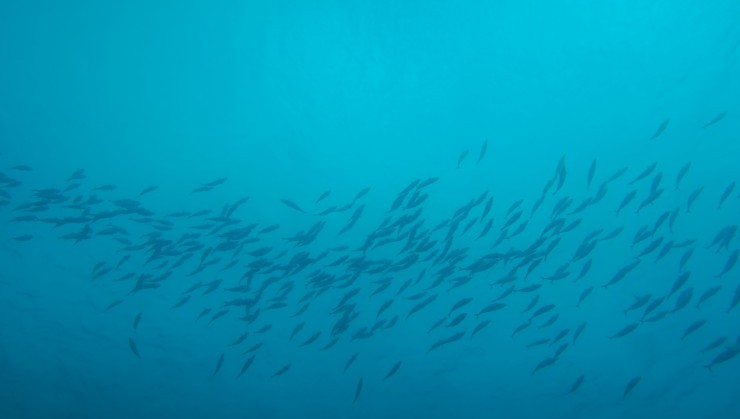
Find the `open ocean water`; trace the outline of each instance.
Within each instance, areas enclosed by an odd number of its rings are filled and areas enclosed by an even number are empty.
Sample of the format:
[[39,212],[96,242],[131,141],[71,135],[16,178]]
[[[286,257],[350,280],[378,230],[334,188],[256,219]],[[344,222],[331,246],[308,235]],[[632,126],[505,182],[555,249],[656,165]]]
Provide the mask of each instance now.
[[0,8],[0,418],[740,418],[740,232],[740,2],[733,0],[534,1],[530,0],[454,1],[6,1]]

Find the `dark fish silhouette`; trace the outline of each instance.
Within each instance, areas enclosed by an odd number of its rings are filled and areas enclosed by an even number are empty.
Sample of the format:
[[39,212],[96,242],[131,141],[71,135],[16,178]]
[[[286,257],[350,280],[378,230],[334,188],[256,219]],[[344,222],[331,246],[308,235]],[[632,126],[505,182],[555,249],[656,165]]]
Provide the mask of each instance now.
[[288,199],[279,199],[282,203],[290,208],[302,213],[306,212],[299,206],[294,202]]
[[400,368],[402,361],[398,361],[397,363],[393,365],[393,366],[388,372],[385,376],[382,381],[384,381],[388,379],[397,373]]
[[634,389],[639,383],[641,381],[641,377],[637,375],[637,377],[632,378],[626,385],[624,389],[622,397],[623,399],[627,397]]
[[363,380],[364,379],[360,378],[356,386],[355,395],[354,394],[353,404],[357,401],[362,391],[363,387]]
[[129,337],[128,343],[131,351],[137,358],[141,359],[137,346],[133,338]]
[[670,122],[670,118],[667,118],[660,124],[654,133],[650,138],[650,140],[653,140],[659,137],[665,131],[668,126]]
[[722,111],[709,121],[701,127],[703,128],[701,129],[705,129],[719,122],[724,119],[727,113],[727,111]]
[[271,378],[274,378],[280,376],[284,374],[291,368],[291,364],[286,364],[288,365],[283,366],[272,375]]
[[220,370],[223,364],[224,360],[224,354],[221,354],[217,361],[216,365],[212,374],[212,376],[216,376]]
[[465,149],[459,156],[457,162],[457,168],[459,169],[469,153],[469,150]]
[[482,145],[480,150],[479,155],[478,162],[482,161],[483,159],[486,155],[488,147],[488,140],[485,140]]

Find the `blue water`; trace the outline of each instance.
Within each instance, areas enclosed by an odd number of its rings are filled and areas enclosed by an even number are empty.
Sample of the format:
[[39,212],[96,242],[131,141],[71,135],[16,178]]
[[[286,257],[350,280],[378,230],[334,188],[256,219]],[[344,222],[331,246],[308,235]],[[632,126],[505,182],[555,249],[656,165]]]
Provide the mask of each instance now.
[[740,90],[740,3],[733,1],[467,1],[96,2],[0,2],[0,394],[0,418],[582,418],[736,418],[740,409],[740,306],[738,255]]

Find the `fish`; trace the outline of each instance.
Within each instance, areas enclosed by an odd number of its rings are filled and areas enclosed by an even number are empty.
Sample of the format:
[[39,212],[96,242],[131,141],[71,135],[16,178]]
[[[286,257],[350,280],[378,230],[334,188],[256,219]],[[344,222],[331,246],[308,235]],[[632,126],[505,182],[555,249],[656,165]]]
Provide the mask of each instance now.
[[143,312],[139,312],[135,317],[133,321],[133,330],[136,331],[141,320]]
[[299,205],[292,201],[284,198],[279,200],[288,207],[302,213],[306,213],[305,212]]
[[567,395],[574,393],[579,389],[583,382],[585,377],[582,373],[579,377],[577,377],[566,394]]
[[325,199],[331,194],[331,190],[327,190],[318,196],[318,197],[315,202],[317,204]]
[[591,184],[593,180],[596,170],[597,161],[598,160],[594,159],[591,164],[588,171],[587,176],[587,189],[590,189]]
[[682,166],[677,173],[675,180],[675,190],[679,190],[679,188],[680,184],[688,172],[691,167],[692,163],[688,162]]
[[740,302],[740,285],[738,285],[735,290],[734,295],[733,293],[733,298],[730,305],[726,311],[728,313],[734,309]]
[[246,360],[242,366],[239,373],[238,372],[237,378],[241,377],[251,366],[252,365],[255,358],[256,354],[254,354]]
[[471,339],[482,330],[488,326],[491,322],[490,320],[485,320],[483,321],[482,321],[472,330],[471,335]]
[[159,186],[155,185],[153,185],[148,187],[147,187],[140,191],[138,195],[140,197],[146,195],[159,189]]
[[545,368],[554,364],[558,359],[557,357],[548,357],[539,362],[535,367],[532,372],[532,375],[544,368]]
[[727,341],[727,336],[722,336],[717,338],[709,344],[702,349],[701,353],[704,353],[710,351],[719,347],[724,343]]
[[704,187],[698,187],[690,194],[687,200],[686,207],[686,212],[689,213],[691,212],[691,209],[695,202],[703,191]]
[[639,325],[639,323],[631,323],[620,330],[610,337],[610,339],[619,338],[619,337],[623,337],[633,332]]
[[703,366],[710,371],[717,365],[728,361],[734,358],[740,351],[740,344],[736,344],[728,348],[723,351],[717,355],[713,359],[710,363]]
[[133,338],[129,337],[128,344],[129,342],[129,347],[131,351],[137,358],[141,359],[137,346]]
[[721,272],[714,277],[720,278],[731,271],[733,269],[737,262],[739,254],[739,249],[735,249],[728,257],[723,268]]
[[224,354],[222,353],[218,359],[216,365],[212,374],[212,376],[216,376],[220,370],[223,364],[224,360]]
[[488,144],[488,140],[484,140],[479,153],[478,163],[480,163],[486,155],[487,154]]
[[459,156],[457,162],[457,168],[459,169],[469,153],[469,150],[465,149]]
[[359,355],[359,352],[356,352],[346,361],[344,369],[344,372],[346,372],[349,367],[356,361]]
[[401,366],[402,362],[403,361],[398,361],[396,364],[395,363],[382,380],[383,381],[384,381],[390,378],[397,373]]
[[362,391],[363,387],[363,380],[364,379],[360,378],[356,386],[355,393],[353,401],[353,404],[357,401]]
[[687,337],[695,332],[701,328],[706,324],[706,320],[696,320],[687,327],[684,332],[681,338],[681,340],[683,340]]
[[624,388],[622,397],[623,399],[627,397],[641,381],[641,377],[637,376],[629,380]]
[[723,203],[727,200],[732,193],[735,187],[736,183],[737,182],[733,181],[724,189],[722,194],[721,195],[717,206],[717,210],[718,210],[722,207]]
[[719,122],[724,119],[727,114],[727,111],[722,111],[719,113],[705,124],[702,126],[702,130],[707,128],[718,123]]
[[434,350],[453,342],[460,340],[465,334],[465,332],[456,332],[455,334],[451,335],[446,338],[441,339],[432,344],[427,352],[428,353]]
[[663,120],[654,133],[650,138],[650,140],[654,140],[663,134],[670,122],[670,118],[665,118],[667,119]]
[[280,376],[284,374],[291,368],[291,364],[286,364],[275,372],[271,377],[272,378],[274,378]]

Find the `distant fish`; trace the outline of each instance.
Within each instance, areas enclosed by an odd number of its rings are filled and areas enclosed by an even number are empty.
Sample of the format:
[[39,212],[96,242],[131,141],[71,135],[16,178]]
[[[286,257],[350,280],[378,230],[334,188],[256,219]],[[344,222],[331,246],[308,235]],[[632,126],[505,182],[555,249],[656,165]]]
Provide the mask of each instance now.
[[719,210],[724,202],[727,200],[732,193],[735,187],[736,183],[736,182],[733,181],[725,188],[722,194],[718,203],[717,209]]
[[254,354],[246,360],[237,376],[237,378],[241,377],[251,366],[255,358],[256,354]]
[[736,343],[736,344],[726,349],[722,352],[717,355],[710,363],[704,366],[706,368],[711,371],[713,367],[717,365],[728,361],[732,359],[737,356],[740,351],[740,344]]
[[306,212],[299,206],[294,202],[288,199],[280,199],[281,202],[285,205],[299,212],[304,213]]
[[641,323],[631,323],[626,326],[622,329],[610,337],[610,339],[619,338],[626,336],[633,332],[640,324]]
[[284,374],[291,368],[291,364],[286,364],[288,365],[283,366],[272,375],[271,378],[274,378],[280,376]]
[[584,376],[583,374],[576,378],[576,379],[572,384],[569,390],[566,394],[566,395],[574,393],[579,389],[582,384],[584,380]]
[[158,189],[159,187],[160,186],[152,185],[154,186],[150,186],[143,189],[138,195],[140,197],[144,195],[148,194]]
[[675,189],[678,190],[681,182],[688,172],[691,167],[692,163],[688,162],[680,168],[676,176],[675,183]]
[[130,336],[128,341],[131,352],[136,356],[136,357],[140,359],[139,351],[138,350],[135,342]]
[[388,379],[397,373],[400,368],[402,361],[398,361],[397,363],[393,365],[393,366],[388,372],[385,376],[382,381],[384,381]]
[[136,331],[141,320],[143,312],[139,312],[135,317],[133,323],[133,330]]
[[315,203],[319,203],[320,202],[326,198],[331,194],[331,190],[327,190],[321,194],[316,200]]
[[110,184],[106,184],[101,186],[100,186],[93,189],[93,191],[112,191],[117,189],[118,188],[114,185]]
[[355,394],[353,401],[354,404],[358,399],[362,391],[363,387],[363,380],[361,377],[358,382],[356,387]]
[[626,398],[634,389],[639,383],[642,377],[638,376],[633,378],[627,383],[623,392],[622,399]]
[[705,129],[719,122],[724,119],[727,114],[727,111],[722,111],[704,125],[703,124],[702,129]]
[[9,170],[22,171],[28,172],[33,170],[33,168],[31,166],[27,165],[17,165],[9,168]]
[[483,160],[483,159],[486,155],[488,147],[488,140],[485,140],[481,147],[478,160],[478,163]]
[[465,160],[469,153],[469,150],[465,149],[459,156],[457,162],[457,168],[459,169]]
[[723,269],[720,273],[716,275],[716,278],[720,278],[731,271],[737,263],[740,249],[735,249],[728,257],[726,261]]
[[653,140],[659,137],[660,135],[664,133],[670,122],[670,118],[667,118],[660,124],[650,139],[651,140]]
[[224,354],[222,353],[218,359],[214,370],[212,374],[212,376],[216,376],[220,370],[223,364],[224,360]]
[[592,162],[588,171],[587,178],[587,188],[590,189],[591,184],[595,174],[596,169],[597,161],[595,158]]

